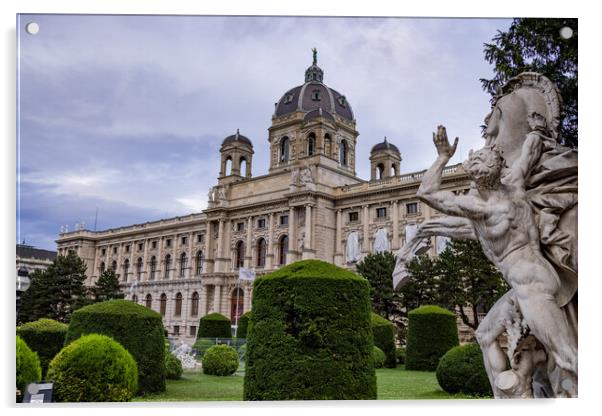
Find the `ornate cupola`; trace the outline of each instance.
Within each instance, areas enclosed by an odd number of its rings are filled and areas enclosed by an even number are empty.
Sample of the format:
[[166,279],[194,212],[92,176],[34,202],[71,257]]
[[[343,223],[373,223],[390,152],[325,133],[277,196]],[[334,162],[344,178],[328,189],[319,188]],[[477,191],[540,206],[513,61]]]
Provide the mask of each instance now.
[[221,183],[224,178],[231,178],[235,180],[238,178],[251,178],[252,157],[254,153],[252,142],[246,137],[241,134],[237,128],[236,133],[225,138],[222,143],[220,150],[221,158],[220,170],[219,177]]
[[399,149],[393,144],[389,142],[385,136],[384,141],[374,145],[370,152],[371,174],[371,181],[387,179],[387,178],[399,176],[401,157]]
[[305,83],[314,81],[319,82],[323,82],[323,71],[317,64],[317,51],[314,47],[312,50],[313,54],[313,62],[311,66],[305,71]]

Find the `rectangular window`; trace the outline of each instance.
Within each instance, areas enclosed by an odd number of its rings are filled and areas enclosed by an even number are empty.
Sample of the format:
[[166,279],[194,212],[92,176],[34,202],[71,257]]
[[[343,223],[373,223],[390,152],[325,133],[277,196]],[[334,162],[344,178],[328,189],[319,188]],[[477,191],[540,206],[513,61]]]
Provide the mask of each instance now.
[[189,335],[192,337],[196,336],[196,326],[191,326],[190,325],[189,330],[190,328]]
[[386,209],[385,207],[381,207],[376,209],[377,218],[386,218]]
[[409,214],[414,214],[418,213],[418,205],[415,201],[414,203],[410,203],[406,204],[406,213]]
[[166,247],[170,247],[171,245],[171,239],[167,239],[166,242]]
[[113,254],[117,254],[117,247],[114,247],[113,250]]
[[174,325],[174,335],[176,335],[176,336],[180,334],[180,327],[178,325]]
[[204,240],[204,234],[198,234],[197,237],[197,241],[198,243],[202,243]]
[[184,236],[182,237],[181,238],[181,244],[184,245],[187,243],[187,238],[188,237]]
[[257,228],[262,229],[266,227],[266,220],[264,219],[259,219],[257,222]]
[[125,249],[127,250],[125,250],[128,254],[130,251],[130,245],[126,245]]
[[143,243],[139,243],[138,246],[138,250],[141,251],[143,250]]
[[153,241],[152,244],[152,249],[156,249],[157,247],[157,241]]
[[238,222],[236,226],[237,231],[244,231],[245,227],[245,223],[243,222]]
[[349,222],[354,222],[358,221],[359,217],[359,216],[358,212],[350,212],[349,215]]
[[101,252],[103,256],[106,255],[106,249],[103,248],[101,251]]
[[288,215],[283,215],[281,216],[280,217],[280,225],[288,225]]

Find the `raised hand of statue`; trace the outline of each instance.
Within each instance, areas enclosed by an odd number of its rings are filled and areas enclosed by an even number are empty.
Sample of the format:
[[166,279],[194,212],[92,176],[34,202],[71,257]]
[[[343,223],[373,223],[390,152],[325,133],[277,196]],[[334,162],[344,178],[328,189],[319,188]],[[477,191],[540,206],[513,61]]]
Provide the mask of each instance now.
[[453,146],[449,143],[445,126],[439,125],[437,129],[437,133],[433,133],[433,141],[437,150],[439,157],[449,160],[455,153],[459,139],[460,138],[456,137]]

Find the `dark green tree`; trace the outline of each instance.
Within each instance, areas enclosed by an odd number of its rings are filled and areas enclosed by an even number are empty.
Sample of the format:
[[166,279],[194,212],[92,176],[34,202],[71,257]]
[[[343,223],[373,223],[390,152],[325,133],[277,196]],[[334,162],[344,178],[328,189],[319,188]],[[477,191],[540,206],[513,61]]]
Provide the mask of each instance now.
[[422,255],[414,258],[406,265],[409,276],[407,280],[400,290],[401,299],[401,303],[405,310],[404,314],[407,318],[407,312],[423,305],[437,305],[445,307],[447,305],[441,304],[441,300],[445,297],[440,294],[438,289],[439,273],[440,272],[436,265],[435,259],[426,255]]
[[86,265],[76,254],[71,253],[66,256],[58,256],[46,271],[35,271],[30,275],[31,281],[31,286],[28,291],[23,294],[19,318],[20,323],[32,321],[42,318],[50,318],[61,322],[68,323],[74,310],[87,304],[87,290],[84,285],[86,277]]
[[124,295],[120,289],[119,278],[112,269],[109,269],[104,271],[91,289],[94,300],[98,302],[115,299],[123,299]]
[[393,290],[392,276],[395,266],[396,261],[395,256],[390,252],[387,251],[379,253],[367,255],[356,267],[357,273],[367,279],[370,284],[370,296],[373,310],[379,315],[388,320],[396,324],[401,324],[404,313],[402,309],[400,293]]
[[[479,312],[486,313],[503,294],[510,290],[499,270],[486,257],[479,243],[472,240],[452,240],[445,250],[436,258],[434,267],[438,276],[437,289],[437,304],[451,310],[457,309],[463,322],[475,330],[479,324]],[[472,318],[466,313],[466,309],[471,309]]]
[[[562,143],[568,146],[576,148],[578,144],[577,82],[578,18],[519,18],[514,19],[509,29],[504,32],[500,31],[493,37],[492,42],[484,44],[484,52],[486,61],[494,65],[494,77],[490,79],[481,79],[483,89],[492,95],[496,94],[497,88],[505,83],[509,79],[524,71],[532,71],[541,73],[547,77],[559,87],[564,103],[560,130]],[[568,39],[563,39],[560,35],[560,30],[565,27],[573,29],[573,35]]]

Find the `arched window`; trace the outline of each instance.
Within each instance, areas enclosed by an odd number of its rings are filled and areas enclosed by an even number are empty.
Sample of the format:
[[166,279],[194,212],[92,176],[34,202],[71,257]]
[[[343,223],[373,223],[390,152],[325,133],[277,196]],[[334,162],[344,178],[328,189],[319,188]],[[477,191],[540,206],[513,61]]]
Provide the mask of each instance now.
[[165,258],[165,264],[164,275],[164,279],[169,279],[170,275],[171,263],[172,262],[171,255],[167,254]]
[[232,166],[232,161],[231,157],[228,157],[225,162],[225,175],[227,176],[231,174]]
[[135,295],[132,295],[132,301],[136,303],[138,302],[138,298],[137,295],[133,294]]
[[235,268],[239,268],[244,266],[244,262],[245,250],[244,242],[242,240],[237,242],[236,247],[236,259]]
[[147,294],[145,299],[146,305],[147,308],[152,309],[152,296],[151,294]]
[[111,270],[116,273],[117,271],[117,262],[115,261],[113,261],[111,266]]
[[391,166],[390,175],[393,177],[397,176],[396,169],[397,168],[393,165]]
[[123,268],[123,281],[126,283],[129,270],[130,263],[128,258],[124,261]]
[[280,146],[280,162],[283,163],[288,163],[289,159],[289,141],[288,137],[285,137],[281,139]]
[[260,238],[257,243],[257,264],[256,262],[257,267],[265,267],[266,254],[267,250],[267,246],[266,242],[264,238]]
[[157,261],[155,256],[153,256],[151,257],[150,266],[150,276],[149,280],[154,280],[155,278],[157,265]]
[[246,177],[247,176],[247,172],[248,166],[246,159],[243,157],[241,157],[239,162],[240,166],[240,173],[241,175]]
[[346,140],[342,140],[340,144],[340,164],[343,166],[347,166],[348,162],[348,145]]
[[325,134],[324,139],[324,151],[327,156],[332,157],[331,153],[332,151],[332,142],[331,138],[329,134]]
[[181,316],[182,306],[182,295],[179,291],[176,295],[175,300],[175,308],[174,315],[177,316]]
[[279,240],[279,264],[282,265],[286,264],[286,258],[288,251],[288,246],[289,242],[288,237],[287,235],[283,235]]
[[104,262],[101,262],[100,267],[100,274],[104,273],[106,269],[106,266]]
[[203,267],[203,253],[204,252],[200,251],[197,253],[196,260],[196,275],[200,275],[202,271]]
[[187,258],[186,253],[182,253],[180,257],[180,271],[179,276],[182,277],[180,278],[185,277],[185,272],[187,268]]
[[163,316],[165,316],[166,312],[167,302],[167,297],[165,293],[162,293],[160,297],[160,314]]
[[376,179],[378,180],[382,180],[384,175],[384,171],[385,169],[383,164],[378,164],[376,167]]
[[244,292],[241,288],[237,288],[232,292],[231,299],[231,315],[230,319],[233,324],[238,322],[243,312],[244,304]]
[[316,141],[315,135],[314,133],[310,133],[308,140],[308,146],[307,153],[309,157],[315,153]]
[[142,271],[143,265],[143,260],[142,258],[138,258],[136,264],[136,275],[138,280],[142,279],[141,278]]
[[191,309],[191,316],[193,316],[193,317],[198,315],[199,301],[199,296],[198,292],[194,292],[192,296]]

